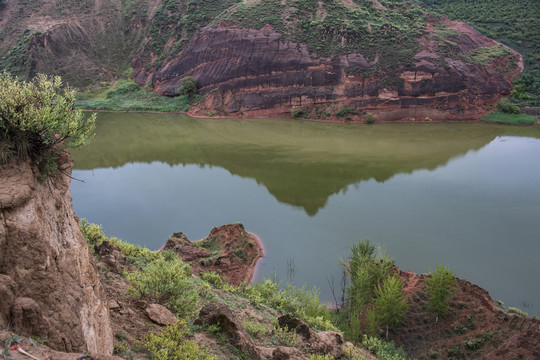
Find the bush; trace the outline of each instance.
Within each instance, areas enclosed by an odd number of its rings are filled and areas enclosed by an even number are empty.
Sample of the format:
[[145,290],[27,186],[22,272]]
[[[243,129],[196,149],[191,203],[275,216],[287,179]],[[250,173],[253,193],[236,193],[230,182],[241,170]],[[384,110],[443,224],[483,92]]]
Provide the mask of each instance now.
[[165,327],[162,333],[158,335],[151,333],[144,337],[143,342],[144,347],[149,351],[153,359],[162,360],[217,360],[217,358],[194,341],[187,339],[188,333],[185,321],[180,321],[176,324]]
[[181,80],[181,84],[182,84],[179,89],[179,93],[182,95],[192,95],[196,93],[197,89],[196,83],[196,79],[193,78],[188,76],[189,77],[182,78]]
[[365,117],[364,120],[365,123],[368,124],[373,124],[374,122],[374,115],[372,113],[368,112]]
[[210,272],[206,272],[202,274],[201,279],[219,289],[223,288],[223,281],[221,277],[218,273],[211,271]]
[[508,114],[520,114],[520,110],[516,105],[508,103],[509,102],[499,101],[496,106],[497,106],[497,109],[502,112]]
[[364,335],[362,342],[362,346],[366,348],[369,351],[375,354],[379,359],[384,360],[406,360],[406,354],[402,348],[396,348],[392,342],[387,342],[375,337],[369,337]]
[[308,114],[306,110],[305,109],[297,108],[295,109],[291,109],[290,112],[291,116],[297,118],[304,118],[308,116]]
[[95,114],[88,116],[84,115],[81,110],[74,110],[75,92],[67,88],[62,88],[62,82],[59,76],[50,78],[40,73],[32,82],[20,82],[8,73],[0,73],[0,161],[5,162],[14,157],[23,158],[30,158],[39,169],[42,180],[48,177],[55,177],[58,171],[58,160],[62,151],[67,147],[78,147],[85,144],[92,138],[95,125]]
[[455,278],[453,272],[445,266],[436,265],[436,271],[430,271],[430,277],[425,280],[427,286],[426,290],[428,294],[428,303],[427,307],[428,311],[436,315],[436,322],[439,316],[443,317],[450,311],[450,298],[455,290]]
[[342,117],[351,114],[359,114],[359,111],[353,108],[344,108],[342,109],[336,113],[337,118],[338,117]]
[[178,258],[174,257],[167,260],[163,257],[159,257],[146,265],[142,271],[129,272],[126,277],[130,284],[128,288],[128,293],[137,298],[147,297],[161,301],[168,301],[172,308],[179,314],[183,316],[190,316],[194,315],[198,299],[198,293],[194,288],[194,284],[192,279],[190,266]]

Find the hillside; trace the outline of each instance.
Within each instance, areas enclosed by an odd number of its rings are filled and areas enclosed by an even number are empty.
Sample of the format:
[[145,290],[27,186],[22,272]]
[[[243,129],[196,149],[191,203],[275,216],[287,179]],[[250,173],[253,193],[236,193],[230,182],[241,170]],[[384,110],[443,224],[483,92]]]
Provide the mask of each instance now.
[[512,95],[512,100],[520,104],[538,106],[540,105],[540,7],[537,0],[512,1],[504,0],[482,0],[478,1],[456,0],[421,0],[428,5],[430,10],[441,13],[453,20],[467,22],[486,35],[502,42],[517,50],[525,56],[525,70],[521,78],[515,82],[516,88]]
[[[522,71],[522,55],[482,35],[466,24],[452,22],[443,17],[430,15],[425,5],[418,1],[373,0],[316,0],[262,1],[211,0],[199,2],[174,0],[118,0],[107,2],[93,0],[60,2],[40,0],[5,0],[0,9],[0,67],[24,77],[30,77],[39,72],[59,74],[72,85],[86,88],[97,85],[107,86],[122,76],[129,76],[132,66],[135,81],[163,95],[176,96],[180,94],[183,78],[190,76],[196,79],[200,98],[192,104],[192,113],[207,115],[290,115],[314,118],[335,118],[343,113],[344,119],[361,121],[368,111],[374,113],[376,120],[424,119],[475,119],[486,114],[501,97],[510,95],[512,79]],[[132,87],[122,92],[133,92]]]

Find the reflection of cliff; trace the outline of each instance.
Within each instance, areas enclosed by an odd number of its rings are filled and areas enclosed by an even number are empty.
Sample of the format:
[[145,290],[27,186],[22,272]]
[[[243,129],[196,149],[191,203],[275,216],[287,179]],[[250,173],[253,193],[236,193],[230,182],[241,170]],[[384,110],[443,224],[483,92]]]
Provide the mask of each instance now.
[[313,215],[326,204],[328,197],[344,189],[349,185],[371,179],[382,182],[399,173],[407,173],[420,169],[433,169],[472,149],[480,149],[498,135],[511,135],[507,131],[534,131],[540,138],[540,131],[530,128],[495,127],[482,124],[395,124],[368,126],[281,121],[219,119],[215,120],[198,120],[184,116],[172,115],[116,113],[102,113],[98,120],[98,133],[92,144],[80,151],[74,151],[75,167],[79,169],[118,167],[130,162],[147,162],[160,161],[171,165],[184,164],[197,164],[223,167],[233,174],[254,179],[265,187],[281,202],[304,208],[308,214]]

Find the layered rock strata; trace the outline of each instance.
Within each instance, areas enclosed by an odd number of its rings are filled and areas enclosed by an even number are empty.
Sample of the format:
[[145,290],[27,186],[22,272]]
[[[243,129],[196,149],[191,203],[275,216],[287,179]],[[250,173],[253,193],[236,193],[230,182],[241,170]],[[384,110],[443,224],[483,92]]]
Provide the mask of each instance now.
[[[520,54],[484,36],[466,24],[446,21],[446,27],[453,35],[443,40],[436,33],[435,19],[428,23],[423,36],[418,39],[418,49],[410,64],[403,64],[396,68],[381,71],[376,67],[383,59],[378,56],[370,60],[361,54],[350,54],[328,59],[309,52],[306,45],[284,40],[281,34],[266,26],[259,30],[237,27],[233,24],[225,23],[218,27],[205,27],[194,36],[184,50],[156,72],[147,72],[142,61],[136,57],[132,63],[135,70],[135,79],[140,85],[152,83],[155,91],[163,95],[178,96],[184,77],[190,76],[196,79],[199,91],[205,98],[194,106],[194,113],[216,112],[234,116],[245,114],[252,116],[288,114],[291,109],[337,106],[337,109],[347,107],[375,113],[378,120],[422,119],[429,118],[434,120],[475,119],[483,115],[503,96],[508,95],[512,88],[511,80],[523,70]],[[483,53],[498,49],[499,55],[480,59],[476,57],[479,51]]]

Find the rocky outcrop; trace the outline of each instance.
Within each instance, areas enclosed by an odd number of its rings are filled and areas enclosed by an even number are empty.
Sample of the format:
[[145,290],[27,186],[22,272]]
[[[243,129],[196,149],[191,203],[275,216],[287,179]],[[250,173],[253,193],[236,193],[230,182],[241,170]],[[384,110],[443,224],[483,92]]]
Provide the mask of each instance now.
[[229,224],[213,228],[208,236],[204,239],[195,243],[190,242],[183,233],[174,233],[168,240],[162,249],[164,251],[170,251],[178,255],[183,260],[191,265],[193,272],[197,273],[211,271],[216,271],[229,280],[232,285],[236,286],[242,283],[248,283],[252,280],[255,268],[259,259],[263,256],[263,251],[262,246],[255,235],[248,233],[242,224],[239,223],[235,224]]
[[[0,287],[2,299],[0,303],[0,328],[10,327],[20,335],[31,335],[46,338],[49,346],[57,350],[72,352],[87,351],[94,354],[111,355],[114,348],[107,304],[93,260],[74,214],[69,190],[70,178],[60,173],[56,178],[39,183],[35,167],[29,162],[12,162],[0,166]],[[63,173],[70,174],[72,163],[68,155],[64,153],[59,165]]]
[[[443,39],[436,31],[436,20],[432,18],[418,42],[418,50],[410,62],[393,69],[374,71],[383,58],[368,59],[361,54],[348,54],[330,59],[314,56],[304,44],[283,40],[282,34],[267,26],[259,30],[237,27],[233,24],[225,23],[218,27],[206,27],[196,33],[184,50],[156,72],[147,72],[136,58],[131,64],[136,68],[135,79],[139,84],[152,83],[155,91],[161,94],[171,96],[179,94],[182,78],[190,76],[196,79],[200,94],[205,95],[202,101],[195,105],[193,112],[216,112],[227,115],[283,115],[295,108],[335,107],[334,111],[346,107],[376,113],[376,120],[423,119],[427,117],[434,120],[475,119],[481,116],[503,96],[510,93],[512,79],[523,70],[521,55],[484,36],[466,24],[446,21],[445,28],[450,35]],[[474,58],[477,50],[499,49],[499,55],[480,61]]]

